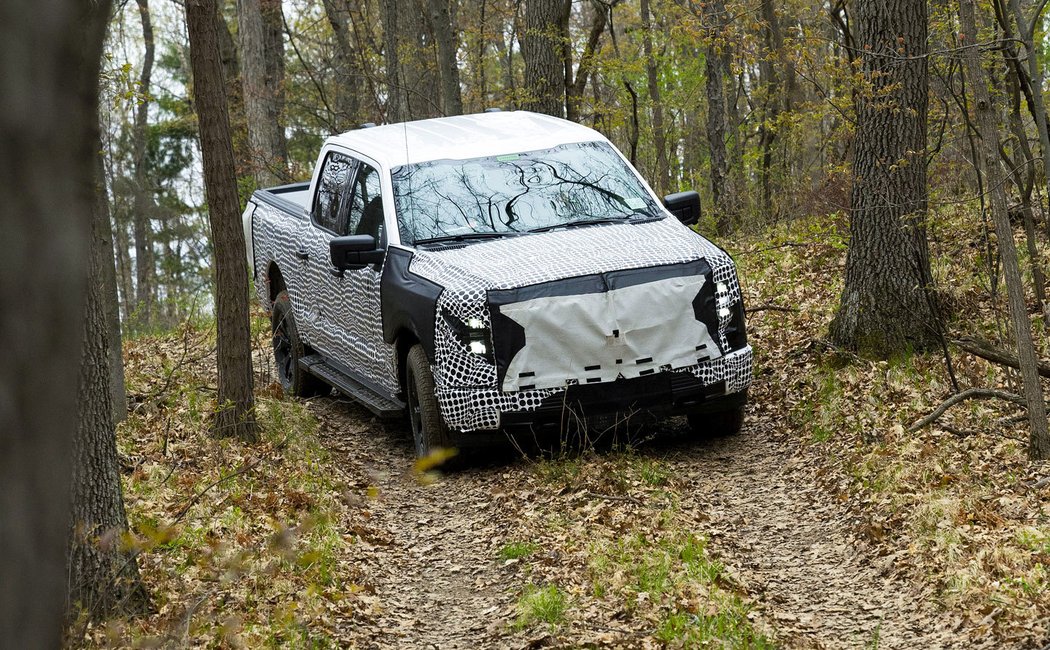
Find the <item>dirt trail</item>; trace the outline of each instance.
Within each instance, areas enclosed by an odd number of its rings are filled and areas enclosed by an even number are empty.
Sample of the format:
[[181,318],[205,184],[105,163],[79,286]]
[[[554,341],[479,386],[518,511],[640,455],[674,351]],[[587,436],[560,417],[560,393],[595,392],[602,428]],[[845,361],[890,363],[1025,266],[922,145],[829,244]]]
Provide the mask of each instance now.
[[[965,643],[951,628],[956,623],[927,604],[923,593],[894,574],[892,559],[876,557],[854,534],[844,508],[795,468],[793,437],[767,422],[749,422],[744,435],[705,442],[659,444],[644,453],[662,458],[687,485],[680,496],[686,510],[693,501],[697,532],[711,536],[709,550],[721,559],[755,603],[757,613],[783,646],[802,648],[943,648]],[[524,646],[529,641],[511,632],[517,586],[495,559],[510,523],[494,504],[493,488],[513,493],[515,483],[524,483],[528,467],[522,462],[452,474],[433,485],[422,485],[410,474],[411,450],[405,425],[381,426],[359,407],[324,398],[310,405],[321,422],[320,437],[335,454],[347,481],[358,487],[376,486],[380,496],[366,507],[370,513],[355,561],[375,590],[376,609],[370,621],[346,622],[362,647],[460,648]]]

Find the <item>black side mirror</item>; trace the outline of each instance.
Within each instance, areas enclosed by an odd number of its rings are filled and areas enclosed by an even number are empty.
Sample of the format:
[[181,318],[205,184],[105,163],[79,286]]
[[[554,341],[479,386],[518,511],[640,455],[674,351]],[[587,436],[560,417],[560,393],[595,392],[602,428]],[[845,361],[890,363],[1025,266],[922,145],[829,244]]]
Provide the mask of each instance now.
[[330,242],[331,261],[335,268],[341,271],[345,270],[360,269],[370,264],[381,264],[385,256],[385,250],[377,247],[376,237],[370,235],[352,235],[333,238]]
[[696,191],[686,191],[665,196],[663,200],[664,206],[677,218],[685,225],[690,226],[698,223],[701,215],[700,197]]

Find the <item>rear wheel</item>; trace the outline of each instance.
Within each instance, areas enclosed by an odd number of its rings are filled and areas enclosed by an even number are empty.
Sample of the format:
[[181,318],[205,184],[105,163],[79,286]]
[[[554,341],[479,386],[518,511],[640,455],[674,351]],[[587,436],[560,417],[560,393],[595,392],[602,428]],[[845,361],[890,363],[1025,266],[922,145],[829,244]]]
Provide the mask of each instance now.
[[287,291],[281,291],[274,300],[271,318],[273,336],[272,341],[278,378],[286,394],[301,397],[308,397],[329,392],[330,388],[323,381],[300,368],[299,360],[305,356],[305,346],[299,336],[295,323]]
[[442,417],[434,392],[434,382],[429,362],[421,345],[417,344],[410,349],[406,361],[406,391],[407,403],[414,444],[417,457],[424,458],[438,448],[450,448],[452,441],[450,432]]
[[744,406],[739,406],[727,410],[708,413],[694,413],[688,415],[688,421],[694,433],[705,436],[729,436],[738,434],[741,430],[744,422]]

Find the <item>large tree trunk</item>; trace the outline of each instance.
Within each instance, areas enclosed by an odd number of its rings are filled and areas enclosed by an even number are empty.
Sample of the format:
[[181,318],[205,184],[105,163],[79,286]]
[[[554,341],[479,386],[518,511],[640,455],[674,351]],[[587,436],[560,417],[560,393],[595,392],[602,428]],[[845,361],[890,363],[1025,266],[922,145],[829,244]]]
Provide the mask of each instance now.
[[855,24],[866,89],[858,95],[858,122],[855,140],[849,245],[844,291],[829,333],[838,345],[882,358],[910,349],[926,349],[938,343],[939,323],[935,317],[925,220],[927,205],[926,165],[927,73],[927,10],[925,0],[889,0],[877,3],[856,3]]
[[735,210],[727,185],[728,166],[726,146],[726,111],[725,80],[729,71],[728,61],[723,51],[722,39],[726,21],[726,12],[723,0],[713,0],[701,5],[701,14],[707,29],[705,61],[706,74],[705,85],[708,106],[706,128],[710,154],[710,175],[712,196],[719,234],[725,234],[732,229]]
[[609,13],[620,0],[611,0],[608,6],[598,0],[592,0],[593,17],[587,40],[574,79],[571,83],[566,79],[568,85],[566,109],[566,118],[572,121],[579,121],[580,117],[579,111],[585,88],[595,66],[595,56],[601,37],[605,30]]
[[351,15],[346,0],[324,0],[325,12],[334,35],[336,44],[335,61],[337,83],[335,93],[336,128],[340,131],[347,130],[358,121],[360,110],[359,94],[361,90],[355,63],[357,56],[351,40]]
[[[280,125],[279,102],[274,85],[278,67],[270,60],[273,54],[273,37],[263,14],[265,1],[268,18],[272,22],[273,7],[269,4],[274,0],[237,0],[238,18],[238,34],[244,103],[249,139],[252,171],[257,186],[264,187],[275,185],[285,181],[287,176],[286,146]],[[279,4],[275,11],[279,17]]]
[[239,217],[239,202],[225,91],[215,22],[216,0],[189,0],[186,4],[187,25],[190,41],[190,54],[193,77],[193,95],[198,117],[205,182],[214,256],[216,318],[217,324],[218,405],[214,426],[215,435],[237,437],[246,441],[255,441],[257,436],[252,389],[253,383],[248,308],[248,278],[244,255],[245,245]]
[[761,0],[762,27],[765,52],[760,60],[759,66],[762,83],[764,87],[764,113],[760,129],[760,147],[762,151],[762,158],[760,175],[761,183],[761,211],[763,220],[774,217],[772,203],[772,172],[773,148],[776,137],[781,101],[780,75],[778,69],[777,60],[782,54],[783,40],[773,0]]
[[656,59],[653,52],[652,37],[652,29],[649,0],[641,0],[640,7],[643,35],[643,51],[645,59],[648,90],[652,107],[652,117],[653,137],[656,156],[656,173],[655,178],[658,192],[662,195],[669,191],[670,183],[666,136],[664,122],[663,105]]
[[408,47],[401,52],[402,75],[406,90],[406,108],[409,119],[421,119],[441,117],[439,82],[437,72],[433,63],[437,58],[434,43],[433,31],[426,0],[403,0],[399,5],[400,14],[398,21],[402,28],[400,33],[407,36]]
[[449,5],[450,0],[429,0],[431,18],[438,56],[437,63],[441,86],[442,109],[445,116],[461,115],[463,112],[457,56],[458,42],[456,38],[456,31],[453,25]]
[[[991,209],[1007,292],[1010,315],[1017,347],[1030,428],[1029,457],[1040,460],[1050,458],[1050,436],[1041,381],[1038,374],[1038,364],[1031,335],[1031,326],[1025,302],[1023,287],[1012,228],[1008,217],[1004,178],[999,160],[999,136],[995,108],[988,91],[987,80],[981,66],[978,49],[970,47],[964,50],[965,69],[973,99],[981,146],[977,151],[975,166],[984,171],[990,196]],[[960,37],[966,45],[977,43],[973,0],[959,0]]]
[[524,109],[559,117],[564,117],[565,95],[565,69],[562,52],[566,26],[563,21],[566,15],[564,3],[568,0],[527,0],[525,11],[525,30],[521,38],[521,52],[525,67],[525,89],[527,97],[523,104]]
[[151,221],[154,205],[152,193],[152,185],[147,167],[148,121],[149,96],[155,48],[151,17],[147,0],[137,0],[142,28],[144,48],[143,66],[139,78],[139,91],[143,96],[136,109],[133,132],[134,180],[134,202],[133,229],[135,241],[136,296],[135,303],[135,321],[138,326],[148,329],[153,319],[156,269],[153,251],[153,237]]
[[[11,648],[57,648],[60,644],[66,587],[66,547],[69,520],[71,453],[76,414],[77,363],[80,356],[94,181],[93,164],[98,151],[98,93],[99,65],[110,2],[76,2],[69,0],[42,0],[32,3],[9,3],[0,22],[0,58],[9,72],[0,75],[0,177],[0,220],[4,229],[4,254],[0,256],[0,338],[8,343],[0,373],[0,553],[0,639]],[[44,253],[56,263],[40,263]]]
[[104,304],[109,353],[108,358],[110,373],[110,393],[113,422],[118,423],[127,418],[127,404],[124,369],[122,355],[122,341],[119,304],[114,252],[113,230],[111,221],[103,158],[100,151],[95,157],[95,181],[96,193],[94,209],[96,213],[92,221],[97,227],[92,244],[101,250],[101,280],[104,292]]
[[112,256],[103,236],[104,224],[109,219],[108,212],[96,209],[92,221],[92,239],[83,326],[83,342],[76,407],[77,421],[73,442],[72,499],[69,523],[68,600],[67,610],[72,618],[82,611],[95,621],[114,613],[140,610],[147,602],[133,553],[125,546],[123,538],[128,526],[123,500],[112,412],[110,366],[105,303],[107,290],[104,267],[112,264]]

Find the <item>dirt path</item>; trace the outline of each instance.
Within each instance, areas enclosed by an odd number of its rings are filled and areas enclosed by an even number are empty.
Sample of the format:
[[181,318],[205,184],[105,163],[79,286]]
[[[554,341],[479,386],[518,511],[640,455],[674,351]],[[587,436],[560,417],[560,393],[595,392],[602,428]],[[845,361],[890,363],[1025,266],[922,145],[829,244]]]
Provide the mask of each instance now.
[[[876,557],[856,536],[844,508],[797,467],[794,438],[771,423],[749,422],[745,435],[704,442],[659,444],[644,453],[661,458],[686,485],[680,497],[684,508],[694,505],[696,531],[710,536],[709,550],[723,562],[754,601],[757,614],[787,648],[937,648],[957,646],[962,640],[952,629],[956,622],[933,610],[924,594],[895,573],[892,559]],[[358,407],[325,398],[310,405],[321,423],[320,437],[335,454],[347,481],[357,488],[378,487],[378,497],[366,506],[356,558],[373,589],[376,606],[369,621],[347,622],[349,634],[364,647],[458,648],[523,646],[529,641],[511,632],[517,583],[495,559],[512,522],[495,506],[494,489],[512,493],[516,484],[524,484],[529,467],[521,462],[453,474],[432,485],[423,485],[411,473],[411,451],[404,425],[383,426]]]

